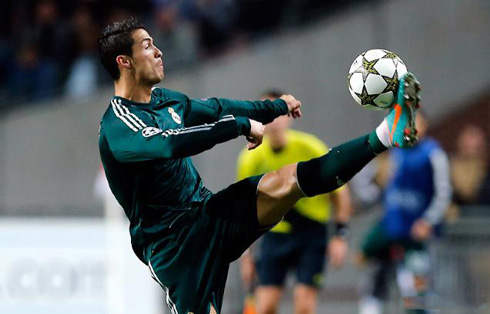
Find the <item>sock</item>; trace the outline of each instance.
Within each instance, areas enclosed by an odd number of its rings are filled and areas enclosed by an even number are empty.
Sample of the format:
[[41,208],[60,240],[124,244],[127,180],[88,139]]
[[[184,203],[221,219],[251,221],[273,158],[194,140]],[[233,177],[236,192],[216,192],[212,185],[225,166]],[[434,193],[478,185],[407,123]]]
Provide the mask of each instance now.
[[388,124],[385,118],[380,124],[376,129],[376,133],[377,137],[382,144],[386,147],[391,147],[390,134]]
[[[386,120],[382,120],[384,121],[379,125],[375,131],[370,133],[369,136],[369,143],[370,147],[375,154],[376,155],[378,155],[387,150],[387,148],[391,147],[389,140],[389,133],[386,137],[383,130],[388,130],[387,126],[383,126],[386,125]],[[388,138],[388,142],[384,141]]]
[[382,314],[382,301],[372,296],[365,296],[360,300],[359,305],[359,313],[362,314]]
[[299,187],[305,195],[309,197],[330,192],[345,184],[370,161],[377,155],[387,149],[379,139],[375,130],[371,133],[333,148],[327,154],[309,161],[298,163],[297,170],[297,181]]

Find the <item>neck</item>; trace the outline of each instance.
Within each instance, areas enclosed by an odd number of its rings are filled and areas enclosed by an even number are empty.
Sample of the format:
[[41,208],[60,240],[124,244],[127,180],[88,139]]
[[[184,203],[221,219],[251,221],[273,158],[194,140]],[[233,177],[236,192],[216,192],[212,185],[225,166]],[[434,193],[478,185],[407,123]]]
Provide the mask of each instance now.
[[285,132],[281,132],[283,133],[273,134],[268,134],[271,148],[275,151],[279,151],[283,149],[286,145],[287,144],[287,140]]
[[151,90],[152,86],[144,85],[139,82],[135,79],[131,77],[122,77],[114,83],[115,89],[115,95],[132,101],[142,103],[146,103],[150,102],[151,98]]

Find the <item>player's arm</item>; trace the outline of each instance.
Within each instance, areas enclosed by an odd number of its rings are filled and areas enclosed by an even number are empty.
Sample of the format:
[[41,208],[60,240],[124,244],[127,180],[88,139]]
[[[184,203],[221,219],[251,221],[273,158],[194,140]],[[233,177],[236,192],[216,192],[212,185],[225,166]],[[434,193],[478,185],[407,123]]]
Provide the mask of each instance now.
[[283,96],[283,98],[272,101],[268,100],[260,101],[242,101],[216,98],[202,99],[193,99],[188,101],[188,105],[185,114],[185,120],[186,126],[190,126],[208,122],[215,121],[226,115],[231,115],[243,117],[247,117],[265,124],[272,122],[276,117],[290,113],[297,117],[301,116],[299,108],[302,104],[291,96]]
[[334,226],[333,235],[330,240],[328,249],[329,251],[330,261],[333,266],[337,268],[343,266],[344,263],[347,256],[348,246],[348,236],[349,230],[348,225],[353,212],[353,207],[350,195],[349,185],[344,185],[343,187],[329,194],[329,197],[335,210],[334,219]]
[[177,158],[194,155],[211,148],[216,144],[224,142],[242,135],[251,135],[251,123],[258,123],[247,118],[228,116],[223,117],[215,123],[199,125],[187,128],[169,129],[160,129],[146,113],[137,111],[131,111],[103,122],[103,126],[108,142],[110,148],[117,160],[121,162],[130,162],[143,161],[161,158]]
[[415,240],[423,241],[429,238],[432,233],[432,227],[438,224],[443,220],[444,214],[450,205],[452,192],[450,181],[450,168],[447,156],[442,149],[434,150],[429,157],[433,171],[434,193],[430,203],[422,218],[416,221],[412,227],[412,235]]
[[350,194],[350,189],[348,184],[344,185],[344,186],[329,194],[329,196],[333,206],[335,207],[335,212],[334,219],[337,224],[342,224],[347,225],[351,218],[353,211],[353,206]]
[[442,220],[445,212],[449,207],[451,200],[452,191],[450,181],[450,168],[447,156],[442,149],[436,149],[430,156],[430,161],[433,169],[434,187],[434,194],[429,206],[424,215],[424,218],[432,225],[439,224]]

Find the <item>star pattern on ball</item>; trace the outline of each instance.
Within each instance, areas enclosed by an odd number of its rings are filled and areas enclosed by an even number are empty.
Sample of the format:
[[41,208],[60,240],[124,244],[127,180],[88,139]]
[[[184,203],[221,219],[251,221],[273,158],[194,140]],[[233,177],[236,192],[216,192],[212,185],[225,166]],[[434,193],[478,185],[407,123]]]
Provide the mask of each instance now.
[[386,50],[386,55],[381,58],[384,58],[397,59],[398,57],[395,53],[387,51]]
[[378,95],[369,95],[365,87],[364,86],[361,94],[356,93],[356,94],[361,100],[362,104],[368,104],[372,103],[377,96]]
[[363,67],[360,68],[363,76],[363,78],[364,82],[369,74],[374,74],[379,75],[378,71],[374,68],[379,59],[374,59],[376,60],[369,61],[364,58],[363,59]]
[[353,74],[354,73],[350,73],[349,75],[348,73],[347,83],[350,88],[352,88],[351,84],[350,80],[351,82],[351,78]]
[[395,92],[397,89],[398,78],[398,74],[396,70],[393,76],[394,77],[391,77],[383,76],[384,81],[388,84],[387,85],[385,89],[385,91],[390,91]]

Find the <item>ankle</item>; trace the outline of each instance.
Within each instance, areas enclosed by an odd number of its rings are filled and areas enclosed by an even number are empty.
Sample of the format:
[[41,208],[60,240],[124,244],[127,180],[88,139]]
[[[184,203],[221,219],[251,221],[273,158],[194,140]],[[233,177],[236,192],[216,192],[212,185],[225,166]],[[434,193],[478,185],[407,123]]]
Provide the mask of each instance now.
[[390,141],[388,126],[386,120],[382,120],[384,121],[377,127],[375,131],[371,132],[369,135],[368,143],[371,150],[376,156],[387,150],[390,146]]

